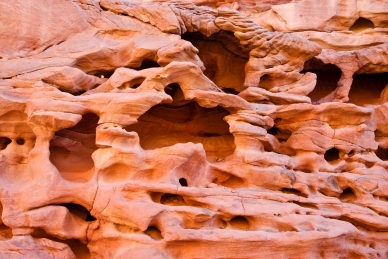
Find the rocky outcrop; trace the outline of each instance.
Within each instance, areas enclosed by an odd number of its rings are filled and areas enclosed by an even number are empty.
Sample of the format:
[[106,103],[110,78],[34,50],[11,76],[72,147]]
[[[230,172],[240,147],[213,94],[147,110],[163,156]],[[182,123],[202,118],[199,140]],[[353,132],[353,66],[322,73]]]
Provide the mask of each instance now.
[[[388,254],[388,186],[387,51],[384,4],[380,1],[327,1],[319,6],[311,1],[245,1],[141,2],[125,0],[58,0],[54,1],[18,1],[0,3],[2,30],[0,42],[0,258],[242,258],[386,258]],[[364,28],[369,20],[374,28]],[[341,43],[335,39],[344,36]]]

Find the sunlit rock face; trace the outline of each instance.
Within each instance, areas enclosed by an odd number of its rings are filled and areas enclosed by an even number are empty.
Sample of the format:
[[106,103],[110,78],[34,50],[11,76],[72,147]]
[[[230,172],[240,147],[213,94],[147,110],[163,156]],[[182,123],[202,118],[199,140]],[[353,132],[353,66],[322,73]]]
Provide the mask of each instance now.
[[388,258],[388,2],[375,0],[277,1],[234,0],[152,1],[112,0],[13,0],[0,3],[0,258],[156,259],[263,258]]

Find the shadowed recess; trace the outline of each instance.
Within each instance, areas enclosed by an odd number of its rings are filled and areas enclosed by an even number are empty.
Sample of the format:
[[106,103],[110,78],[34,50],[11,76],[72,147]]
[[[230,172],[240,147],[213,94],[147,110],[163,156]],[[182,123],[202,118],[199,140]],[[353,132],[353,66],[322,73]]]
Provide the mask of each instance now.
[[346,202],[350,202],[356,200],[356,194],[355,196],[354,191],[350,188],[346,188],[346,190],[345,188],[339,198],[341,201]]
[[237,216],[233,218],[229,221],[229,222],[232,228],[242,230],[248,230],[249,228],[249,223],[247,219],[245,217],[241,216]]
[[76,239],[72,239],[62,240],[53,236],[49,235],[45,230],[37,228],[31,233],[31,236],[35,238],[44,238],[57,242],[63,243],[68,245],[73,252],[77,259],[90,259],[90,252],[86,244],[84,244],[80,241]]
[[336,148],[332,148],[328,150],[327,150],[324,155],[324,159],[329,162],[331,162],[335,161],[339,159],[339,150]]
[[[140,144],[143,149],[150,150],[171,146],[178,143],[186,143],[190,142],[202,144],[206,153],[208,161],[212,161],[232,155],[235,148],[233,135],[229,131],[229,125],[222,119],[230,113],[220,107],[207,109],[200,106],[195,102],[190,102],[176,107],[174,102],[169,105],[158,105],[153,107],[140,117],[137,124],[131,125],[125,128],[128,131],[133,131],[137,132],[140,138]],[[178,86],[172,94],[176,96],[180,90]]]
[[13,142],[12,141],[10,138],[4,137],[0,137],[0,150],[2,150],[6,149],[9,144]]
[[332,92],[337,88],[337,84],[341,76],[342,72],[336,65],[330,64],[325,64],[321,61],[315,58],[313,58],[305,62],[304,69],[301,73],[311,72],[317,75],[317,82],[314,90],[310,93],[308,95],[312,100],[314,102],[326,96]]
[[87,209],[81,205],[73,203],[63,203],[58,205],[63,206],[67,208],[71,214],[77,216],[85,221],[89,222],[91,221],[95,221],[96,219],[97,218],[93,217]]
[[359,32],[363,31],[367,29],[374,29],[375,27],[374,23],[370,20],[362,17],[359,17],[349,29],[351,31],[355,32]]
[[163,239],[163,237],[161,231],[155,226],[149,226],[145,232],[144,233],[151,237],[151,238],[155,240],[159,240]]
[[383,73],[379,74],[357,74],[353,75],[353,82],[349,94],[349,102],[357,105],[376,104],[382,103],[384,98],[386,102],[388,98],[388,91],[384,90],[388,84],[388,73]]
[[58,170],[65,179],[73,181],[84,182],[88,181],[92,176],[94,172],[94,163],[91,157],[92,154],[97,148],[95,144],[95,132],[97,125],[99,119],[97,115],[88,113],[88,114],[83,115],[81,121],[73,127],[61,130],[56,133],[50,142],[50,161]]
[[235,94],[242,90],[242,88],[245,78],[245,65],[248,60],[248,52],[240,45],[238,41],[231,32],[222,31],[217,33],[216,33],[209,37],[207,37],[199,33],[186,33],[182,35],[182,38],[191,42],[199,51],[198,55],[206,68],[204,74],[220,88],[226,92]]

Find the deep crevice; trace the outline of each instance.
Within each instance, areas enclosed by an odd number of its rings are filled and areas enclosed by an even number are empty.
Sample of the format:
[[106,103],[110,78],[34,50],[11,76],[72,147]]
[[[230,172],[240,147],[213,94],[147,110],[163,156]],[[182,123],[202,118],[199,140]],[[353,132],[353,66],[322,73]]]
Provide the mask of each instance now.
[[75,215],[88,222],[95,221],[96,219],[97,218],[93,217],[87,209],[81,205],[73,203],[63,203],[58,205],[63,206],[67,208],[71,214]]
[[382,160],[384,161],[388,161],[388,149],[383,149],[385,148],[378,147],[378,148],[375,152],[376,156]]

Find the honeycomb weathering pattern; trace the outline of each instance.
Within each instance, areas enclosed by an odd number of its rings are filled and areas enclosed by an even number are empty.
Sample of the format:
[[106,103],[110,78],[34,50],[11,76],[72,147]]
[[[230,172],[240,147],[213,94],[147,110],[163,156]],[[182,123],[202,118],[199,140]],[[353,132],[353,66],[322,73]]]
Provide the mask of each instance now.
[[0,147],[0,258],[109,258],[154,259],[233,258],[388,258],[388,2],[375,0],[279,1],[235,0],[153,1],[104,0],[0,1]]

